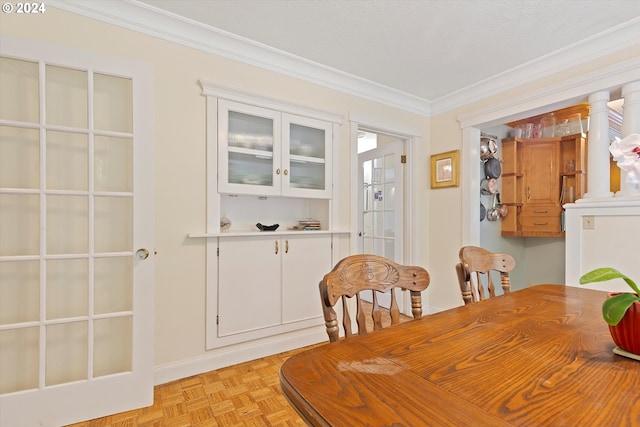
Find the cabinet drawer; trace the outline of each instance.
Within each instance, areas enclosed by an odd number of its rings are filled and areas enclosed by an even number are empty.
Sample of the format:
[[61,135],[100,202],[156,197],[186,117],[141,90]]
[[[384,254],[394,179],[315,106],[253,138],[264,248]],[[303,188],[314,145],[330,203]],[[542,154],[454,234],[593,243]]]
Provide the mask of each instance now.
[[523,217],[540,217],[555,216],[559,218],[561,213],[561,207],[553,205],[540,205],[536,206],[523,206],[522,213]]
[[523,231],[528,232],[561,232],[561,221],[560,214],[552,216],[522,216],[522,225]]

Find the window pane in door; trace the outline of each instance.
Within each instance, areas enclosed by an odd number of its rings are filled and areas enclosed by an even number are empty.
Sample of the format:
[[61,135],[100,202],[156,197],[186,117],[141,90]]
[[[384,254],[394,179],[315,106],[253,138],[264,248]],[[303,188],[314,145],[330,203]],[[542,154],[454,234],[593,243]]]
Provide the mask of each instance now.
[[385,205],[387,209],[392,209],[395,205],[395,185],[393,184],[385,184],[384,189],[384,199]]
[[95,197],[95,253],[131,251],[133,242],[133,226],[132,222],[133,216],[133,200],[129,197]]
[[132,367],[132,320],[131,316],[118,317],[96,320],[94,328],[94,377],[102,376],[122,372],[131,371]]
[[94,310],[96,314],[101,314],[132,310],[133,291],[133,285],[132,281],[133,273],[133,259],[130,257],[119,257],[95,258],[94,301]]
[[48,124],[61,125],[79,128],[88,128],[87,85],[88,80],[86,72],[77,70],[48,65],[45,72],[46,76],[46,120]]
[[46,319],[55,319],[79,316],[84,316],[88,314],[88,259],[65,259],[63,260],[48,260],[46,264]]
[[0,393],[5,393],[37,388],[38,384],[39,360],[39,327],[30,327],[10,330],[6,330],[0,331],[0,347],[2,350],[0,353]]
[[40,279],[39,274],[40,270],[39,265],[39,261],[8,261],[0,262],[0,324],[5,324],[34,321],[39,320],[39,285]]
[[94,129],[99,130],[116,131],[130,133],[133,131],[133,123],[132,80],[130,79],[96,73],[94,76]]
[[36,129],[29,129],[4,126],[0,126],[0,187],[7,188],[38,189],[40,184],[39,163],[39,131]]
[[94,181],[95,189],[99,191],[129,192],[133,191],[133,141],[129,138],[123,138],[100,136],[95,137]]
[[88,252],[88,200],[87,196],[50,195],[47,198],[47,228],[46,232],[47,250],[47,254],[76,254]]
[[365,185],[373,183],[372,182],[372,174],[371,170],[372,168],[372,164],[371,160],[368,160],[363,162],[363,182]]
[[47,143],[46,156],[47,154],[47,189],[53,189],[76,190],[88,190],[88,139],[87,135],[61,132],[48,131],[46,139]]
[[0,57],[0,86],[2,89],[2,96],[0,96],[0,118],[7,120],[13,120],[34,123],[38,123],[39,119],[39,94],[38,65],[37,63],[18,60],[4,57]]
[[38,195],[12,194],[0,194],[0,256],[33,255],[39,254],[40,232],[40,226],[39,221],[40,217],[39,208],[40,204]]
[[46,348],[45,373],[45,383],[47,386],[85,379],[87,378],[88,360],[88,327],[87,322],[74,322],[50,325],[46,327]]

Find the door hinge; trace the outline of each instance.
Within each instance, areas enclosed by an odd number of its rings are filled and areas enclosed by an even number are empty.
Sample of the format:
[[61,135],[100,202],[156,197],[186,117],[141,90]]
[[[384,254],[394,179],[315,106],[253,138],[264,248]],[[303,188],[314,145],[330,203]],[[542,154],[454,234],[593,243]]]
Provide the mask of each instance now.
[[220,251],[219,246],[217,249],[217,255],[219,258]]
[[219,315],[217,315],[216,318],[216,325],[219,325]]
[[402,164],[406,164],[407,162],[407,156],[405,155],[401,155],[401,162]]

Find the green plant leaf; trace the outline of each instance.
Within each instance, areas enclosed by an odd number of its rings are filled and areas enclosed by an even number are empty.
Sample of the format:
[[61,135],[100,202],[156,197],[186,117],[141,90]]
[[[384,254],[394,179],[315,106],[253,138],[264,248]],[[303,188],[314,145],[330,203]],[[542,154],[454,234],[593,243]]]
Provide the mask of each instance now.
[[617,270],[609,267],[604,267],[593,270],[583,275],[579,280],[579,284],[585,284],[589,283],[606,281],[614,279],[619,278],[623,279],[636,293],[640,295],[640,290],[633,280],[621,273]]
[[607,324],[614,326],[618,324],[624,316],[626,312],[633,303],[640,300],[640,297],[630,293],[620,293],[609,298],[603,303],[602,310],[603,317]]

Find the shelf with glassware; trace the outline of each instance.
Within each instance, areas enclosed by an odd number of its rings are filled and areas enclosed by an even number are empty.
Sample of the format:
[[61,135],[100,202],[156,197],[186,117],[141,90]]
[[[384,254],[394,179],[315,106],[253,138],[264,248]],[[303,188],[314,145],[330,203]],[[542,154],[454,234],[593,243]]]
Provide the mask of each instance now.
[[513,137],[502,140],[503,163],[502,186],[502,203],[509,206],[510,215],[503,219],[501,233],[503,237],[564,237],[562,215],[563,211],[562,204],[571,203],[583,196],[586,191],[587,155],[586,140],[582,133],[559,137],[522,139]]
[[219,174],[218,189],[220,193],[317,198],[329,199],[332,195],[331,164],[332,142],[332,123],[312,118],[222,99],[218,103],[218,160]]

